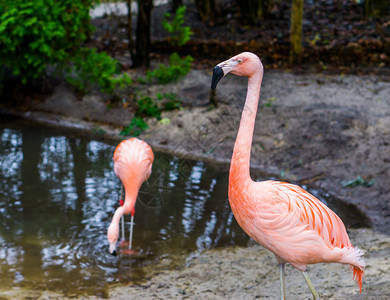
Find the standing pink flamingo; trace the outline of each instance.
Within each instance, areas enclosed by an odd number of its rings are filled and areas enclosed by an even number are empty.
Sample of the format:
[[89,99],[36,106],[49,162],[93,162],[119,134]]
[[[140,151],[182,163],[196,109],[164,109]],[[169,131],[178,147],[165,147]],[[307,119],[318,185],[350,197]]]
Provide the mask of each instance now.
[[107,238],[109,242],[109,250],[112,255],[116,256],[116,245],[119,235],[119,224],[121,217],[134,211],[135,204],[138,192],[143,182],[147,180],[150,176],[154,157],[151,147],[145,142],[135,138],[122,141],[116,148],[113,156],[114,162],[114,170],[116,175],[122,182],[125,189],[125,199],[123,205],[117,208],[107,232]]
[[214,91],[221,77],[229,73],[248,78],[248,86],[246,99],[234,148],[230,167],[228,196],[230,204],[234,215],[238,223],[249,236],[267,249],[273,252],[279,265],[280,275],[281,298],[285,300],[284,275],[284,267],[287,262],[302,272],[314,298],[318,299],[318,294],[315,290],[306,271],[307,265],[321,262],[330,263],[335,262],[352,265],[354,278],[358,284],[361,292],[365,263],[362,257],[364,253],[357,248],[353,248],[343,223],[339,217],[325,205],[312,195],[297,185],[271,180],[260,182],[254,182],[250,176],[250,161],[251,147],[263,73],[263,66],[258,56],[249,52],[244,52],[217,65],[214,69],[211,87]]

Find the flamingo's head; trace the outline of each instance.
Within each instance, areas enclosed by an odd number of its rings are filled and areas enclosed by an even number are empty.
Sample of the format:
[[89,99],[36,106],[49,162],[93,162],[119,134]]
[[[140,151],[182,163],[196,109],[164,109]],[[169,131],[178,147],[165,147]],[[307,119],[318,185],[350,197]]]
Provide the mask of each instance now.
[[109,227],[107,231],[107,237],[109,244],[109,253],[114,256],[116,256],[117,252],[116,251],[116,246],[119,235],[119,224],[112,222]]
[[250,77],[259,72],[263,73],[263,67],[261,62],[258,56],[250,52],[244,52],[237,55],[227,60],[216,65],[214,69],[213,74],[211,85],[212,90],[215,90],[218,83],[222,77],[229,73],[231,73],[240,76]]

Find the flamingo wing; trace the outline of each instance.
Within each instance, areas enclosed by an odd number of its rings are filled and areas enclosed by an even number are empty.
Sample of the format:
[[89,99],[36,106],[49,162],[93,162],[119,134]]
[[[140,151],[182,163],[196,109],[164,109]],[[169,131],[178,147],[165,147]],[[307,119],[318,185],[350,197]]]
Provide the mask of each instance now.
[[308,192],[296,185],[283,182],[269,180],[267,181],[254,183],[251,192],[254,196],[249,202],[253,207],[252,221],[242,224],[248,228],[248,234],[257,241],[275,254],[278,260],[289,262],[294,266],[302,271],[306,269],[307,264],[322,262],[337,262],[350,264],[353,271],[353,277],[357,282],[361,292],[365,263],[362,257],[363,251],[352,246],[344,225],[340,218],[322,202]]
[[269,187],[265,190],[272,191],[273,197],[269,200],[277,203],[276,208],[277,213],[285,219],[288,220],[287,215],[295,216],[296,221],[297,222],[304,226],[306,230],[313,231],[319,235],[328,246],[341,248],[348,247],[352,247],[346,230],[344,224],[338,216],[327,206],[311,194],[299,186],[285,182],[269,180],[261,183],[264,186]]
[[266,183],[270,183],[275,191],[288,205],[288,213],[292,213],[298,215],[301,223],[307,225],[307,230],[313,230],[321,236],[328,245],[341,248],[348,247],[352,247],[344,225],[341,219],[329,208],[323,203],[311,194],[302,188],[296,185],[283,182],[273,181],[266,181]]
[[[300,270],[305,270],[307,264],[322,262],[340,262],[336,249],[352,248],[352,246],[343,223],[337,215],[324,204],[312,195],[298,186],[282,182],[269,180],[261,182],[253,182],[248,189],[243,188],[240,201],[231,201],[232,210],[240,226],[256,241],[274,253],[281,261],[285,261],[290,263]],[[234,198],[234,191],[232,190],[232,198]],[[240,203],[239,207],[235,203]]]

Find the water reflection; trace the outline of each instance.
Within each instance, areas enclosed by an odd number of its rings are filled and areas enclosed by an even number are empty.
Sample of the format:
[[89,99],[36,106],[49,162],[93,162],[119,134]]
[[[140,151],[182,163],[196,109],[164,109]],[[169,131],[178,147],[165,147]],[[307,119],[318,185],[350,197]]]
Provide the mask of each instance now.
[[201,162],[189,162],[165,155],[156,155],[152,176],[144,186],[136,207],[134,246],[144,252],[141,260],[129,257],[113,258],[107,252],[106,229],[118,204],[120,181],[114,176],[112,156],[115,145],[65,134],[56,130],[32,126],[17,126],[15,122],[2,122],[0,129],[0,225],[0,274],[1,278],[0,291],[10,290],[18,288],[59,290],[66,294],[85,293],[104,296],[108,282],[117,281],[142,280],[144,275],[142,268],[163,258],[175,264],[176,254],[191,252],[220,245],[237,244],[245,245],[248,239],[233,220],[226,197],[227,181],[226,172],[220,174],[217,169],[206,166]]
[[82,293],[105,296],[109,282],[118,281],[143,280],[146,276],[144,267],[149,266],[162,259],[172,266],[185,263],[177,260],[178,254],[188,254],[208,248],[233,244],[246,245],[249,239],[238,226],[231,212],[227,198],[227,171],[201,162],[183,160],[167,155],[156,154],[152,175],[142,189],[136,206],[134,239],[133,244],[135,248],[142,251],[143,255],[137,258],[129,257],[114,258],[108,254],[108,245],[106,239],[106,230],[118,203],[121,182],[114,175],[112,157],[115,145],[80,137],[60,131],[30,125],[22,126],[15,122],[3,121],[0,126],[0,292],[25,288],[29,290],[54,290],[73,295]]

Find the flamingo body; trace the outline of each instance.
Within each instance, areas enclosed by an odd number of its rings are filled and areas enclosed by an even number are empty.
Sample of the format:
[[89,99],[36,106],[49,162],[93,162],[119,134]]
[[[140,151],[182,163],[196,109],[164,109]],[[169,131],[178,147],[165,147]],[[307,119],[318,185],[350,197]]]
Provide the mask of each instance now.
[[116,256],[116,245],[119,235],[119,224],[121,216],[128,214],[133,211],[139,190],[143,182],[147,180],[150,175],[154,158],[153,152],[150,146],[145,142],[136,138],[132,138],[123,141],[116,147],[113,158],[114,160],[114,171],[117,177],[121,180],[125,190],[125,199],[123,205],[117,208],[107,232],[107,236],[110,246],[110,253]]
[[[253,182],[248,186],[247,193],[235,193],[235,184],[230,184],[229,193],[230,204],[238,223],[249,236],[276,255],[279,263],[288,262],[301,271],[305,271],[308,264],[327,262],[336,262],[364,267],[364,262],[361,258],[362,253],[358,248],[353,248],[343,223],[335,213],[324,204],[312,195],[298,186],[283,182],[269,180],[261,182]],[[354,267],[355,272],[360,272],[360,267]],[[361,279],[359,278],[359,286],[361,286]],[[239,201],[245,199],[247,201]]]
[[214,70],[211,86],[214,90],[220,79],[228,73],[248,77],[248,87],[246,99],[236,140],[234,147],[229,176],[229,201],[234,215],[238,223],[249,236],[264,247],[273,252],[281,268],[281,293],[284,300],[284,266],[286,262],[303,272],[314,297],[319,298],[305,272],[307,264],[336,262],[346,264],[350,264],[353,269],[354,277],[358,284],[361,292],[365,264],[362,258],[363,252],[352,246],[344,225],[340,218],[324,204],[308,192],[296,185],[278,181],[269,180],[261,182],[254,182],[250,176],[250,153],[263,73],[263,67],[260,60],[254,53],[245,52],[217,65]]

